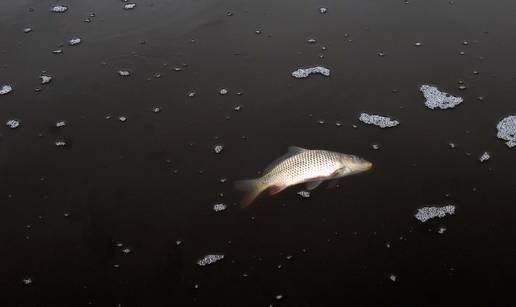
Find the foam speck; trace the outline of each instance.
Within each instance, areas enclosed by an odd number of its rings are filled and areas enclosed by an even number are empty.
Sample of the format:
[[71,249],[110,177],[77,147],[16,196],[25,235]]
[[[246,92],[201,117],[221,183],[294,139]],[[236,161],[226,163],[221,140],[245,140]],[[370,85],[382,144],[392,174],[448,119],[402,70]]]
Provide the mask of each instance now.
[[399,125],[399,121],[391,119],[391,118],[378,115],[371,115],[366,113],[362,113],[360,116],[359,120],[366,124],[373,125],[377,126],[381,128],[395,127],[395,126]]

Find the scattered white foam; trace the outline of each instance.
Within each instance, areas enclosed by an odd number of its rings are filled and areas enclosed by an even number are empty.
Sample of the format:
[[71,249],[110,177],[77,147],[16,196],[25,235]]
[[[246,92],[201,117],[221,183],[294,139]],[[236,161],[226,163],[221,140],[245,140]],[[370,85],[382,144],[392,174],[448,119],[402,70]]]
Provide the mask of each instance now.
[[497,132],[497,137],[503,140],[507,141],[506,144],[509,148],[512,148],[516,146],[516,116],[508,116],[499,122],[497,126],[498,134]]
[[433,109],[446,109],[453,108],[463,102],[463,97],[456,97],[444,92],[439,91],[438,88],[430,85],[421,85],[420,90],[426,99],[425,104],[428,108]]
[[321,7],[320,9],[319,7],[319,12],[322,14],[326,14],[327,12],[327,8],[323,7]]
[[5,95],[11,92],[13,89],[11,85],[9,85],[5,84],[7,85],[2,85],[0,88],[0,95]]
[[222,203],[218,203],[214,205],[213,208],[214,211],[217,212],[223,211],[227,209],[227,205],[226,205]]
[[308,68],[300,68],[292,73],[292,76],[296,78],[305,78],[309,76],[311,74],[316,74],[316,73],[320,74],[324,76],[329,76],[330,74],[330,70],[326,68],[321,66],[316,66],[318,67]]
[[221,260],[224,259],[224,255],[210,254],[212,255],[207,255],[197,261],[197,264],[200,266],[205,266],[211,264],[212,264]]
[[446,205],[448,206],[438,207],[424,207],[417,210],[419,211],[415,214],[415,218],[424,223],[425,222],[436,217],[441,218],[445,217],[448,213],[448,215],[453,215],[455,212],[455,206],[453,205]]
[[303,198],[309,198],[310,196],[310,192],[308,191],[299,191],[297,194]]
[[120,76],[125,77],[130,76],[130,72],[126,70],[119,70],[118,73]]
[[67,140],[60,139],[55,141],[55,146],[58,147],[64,147],[68,145],[66,141]]
[[381,128],[395,127],[395,126],[399,125],[399,121],[395,120],[392,120],[391,118],[378,115],[371,115],[366,113],[362,113],[360,116],[359,120],[366,124],[373,125],[377,126]]
[[41,84],[46,84],[50,83],[53,79],[53,77],[49,75],[44,74],[40,76],[41,82]]
[[129,10],[133,9],[137,6],[136,5],[135,3],[128,3],[124,5],[124,9]]
[[57,13],[63,13],[67,11],[68,9],[68,7],[67,6],[57,5],[51,8],[51,10],[52,12]]
[[220,154],[223,151],[224,147],[223,145],[219,144],[218,144],[214,146],[213,149],[216,154]]
[[480,162],[484,162],[488,161],[491,157],[489,153],[488,152],[484,152],[480,157],[479,160]]
[[79,38],[73,38],[69,40],[69,45],[72,46],[80,44],[82,40]]
[[11,119],[6,122],[6,126],[12,129],[14,129],[18,128],[21,124],[19,120],[15,119]]

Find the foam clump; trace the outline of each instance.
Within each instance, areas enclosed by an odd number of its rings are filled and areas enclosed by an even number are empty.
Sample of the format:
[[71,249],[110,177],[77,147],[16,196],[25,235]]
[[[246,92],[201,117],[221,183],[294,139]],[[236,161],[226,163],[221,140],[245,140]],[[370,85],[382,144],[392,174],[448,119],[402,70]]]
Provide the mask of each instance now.
[[378,127],[383,128],[395,127],[395,126],[399,125],[399,121],[391,119],[391,118],[378,115],[371,115],[366,113],[362,113],[360,116],[359,120],[362,122],[366,124],[378,126]]
[[498,134],[497,132],[497,137],[501,139],[506,141],[506,145],[510,148],[512,148],[516,146],[516,116],[508,116],[500,121],[497,126]]
[[426,99],[425,104],[428,108],[433,109],[446,109],[453,108],[463,102],[463,98],[450,95],[449,93],[439,91],[437,87],[429,85],[421,85],[420,90]]
[[415,214],[415,218],[424,223],[425,222],[431,219],[436,218],[442,218],[446,216],[447,215],[453,215],[455,212],[455,206],[453,205],[446,205],[448,206],[438,207],[424,207],[417,210],[419,211]]
[[197,264],[200,266],[205,266],[211,264],[212,264],[221,260],[224,258],[224,255],[217,255],[213,254],[215,255],[207,255],[205,256],[201,259],[197,261]]
[[9,93],[13,90],[12,86],[8,85],[4,85],[0,86],[0,95],[5,95]]
[[51,11],[55,13],[63,13],[67,11],[69,7],[61,5],[56,5],[51,8]]
[[330,74],[330,70],[326,68],[321,66],[316,66],[318,67],[306,68],[300,68],[293,72],[292,71],[292,76],[296,78],[305,78],[312,74],[320,74],[324,76],[329,76]]

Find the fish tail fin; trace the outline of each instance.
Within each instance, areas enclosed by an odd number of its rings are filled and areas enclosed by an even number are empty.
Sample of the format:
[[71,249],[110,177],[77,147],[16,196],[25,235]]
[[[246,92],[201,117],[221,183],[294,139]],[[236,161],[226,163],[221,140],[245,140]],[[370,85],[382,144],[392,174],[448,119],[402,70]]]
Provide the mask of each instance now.
[[241,202],[242,208],[248,207],[265,189],[265,186],[261,183],[260,178],[256,178],[258,179],[239,180],[234,183],[234,187],[238,190],[242,191],[246,193],[244,197]]

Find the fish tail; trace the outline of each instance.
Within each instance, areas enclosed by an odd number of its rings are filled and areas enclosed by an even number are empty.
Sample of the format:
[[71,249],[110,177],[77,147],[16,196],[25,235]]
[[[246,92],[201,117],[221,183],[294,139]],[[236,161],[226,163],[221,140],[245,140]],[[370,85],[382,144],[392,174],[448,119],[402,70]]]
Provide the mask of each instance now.
[[261,182],[260,178],[256,178],[258,179],[239,180],[234,183],[234,187],[238,190],[246,192],[244,197],[241,202],[243,208],[247,207],[265,190],[266,186]]

